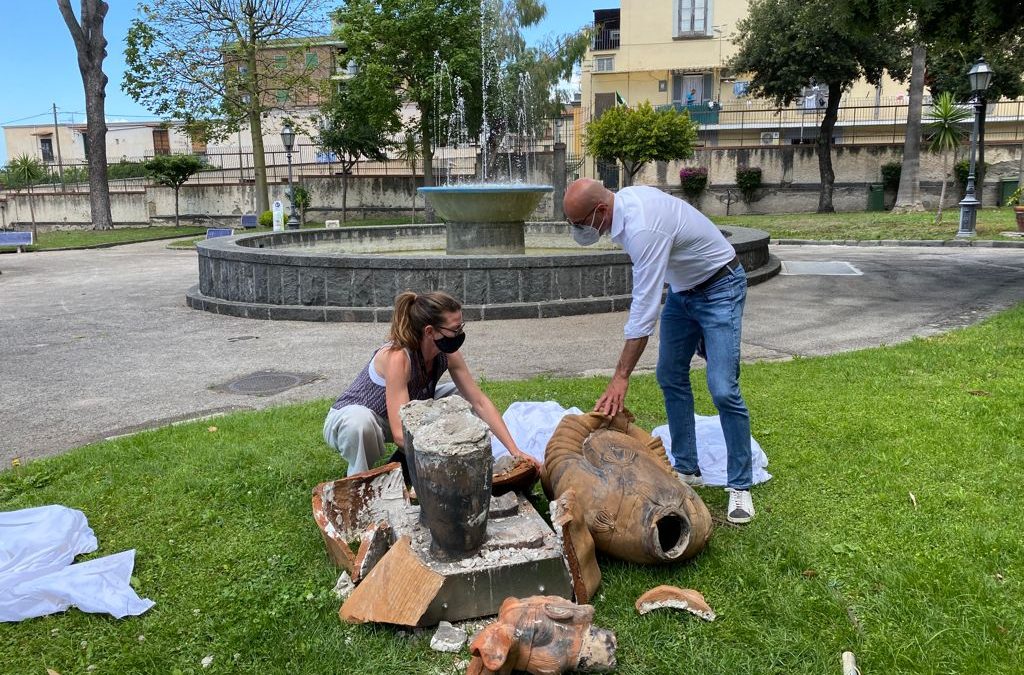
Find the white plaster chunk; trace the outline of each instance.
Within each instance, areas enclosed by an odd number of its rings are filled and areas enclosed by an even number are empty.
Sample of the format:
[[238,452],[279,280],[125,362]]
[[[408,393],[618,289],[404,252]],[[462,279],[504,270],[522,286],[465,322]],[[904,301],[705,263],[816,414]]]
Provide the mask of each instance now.
[[340,575],[334,588],[333,592],[338,598],[343,600],[349,596],[355,587],[350,577],[349,573],[346,571]]
[[450,623],[446,621],[441,621],[430,642],[431,649],[442,652],[459,652],[467,640],[467,633],[464,629],[455,627]]

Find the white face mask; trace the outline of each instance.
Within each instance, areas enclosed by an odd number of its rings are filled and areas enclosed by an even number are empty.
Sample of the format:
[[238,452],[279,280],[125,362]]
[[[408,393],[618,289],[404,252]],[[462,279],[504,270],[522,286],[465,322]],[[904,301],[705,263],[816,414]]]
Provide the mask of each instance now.
[[584,246],[590,246],[598,242],[601,233],[595,228],[591,226],[580,226],[572,225],[572,237],[577,244]]

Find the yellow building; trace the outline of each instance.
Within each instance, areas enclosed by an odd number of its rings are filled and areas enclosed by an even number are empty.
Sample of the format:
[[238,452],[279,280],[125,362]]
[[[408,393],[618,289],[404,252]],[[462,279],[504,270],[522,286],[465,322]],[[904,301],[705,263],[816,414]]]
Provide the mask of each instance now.
[[[581,67],[582,117],[588,122],[616,103],[634,105],[647,100],[655,106],[671,105],[688,110],[699,125],[699,143],[705,146],[753,146],[815,143],[824,112],[828,88],[807,87],[795,103],[783,107],[745,95],[750,79],[725,67],[737,50],[734,40],[739,22],[747,15],[748,0],[620,0],[621,9],[594,10],[595,37]],[[878,87],[861,80],[843,94],[833,141],[837,143],[903,143],[909,83],[895,81],[886,76]],[[987,142],[1020,142],[1023,138],[1021,101],[1002,101],[989,105]]]

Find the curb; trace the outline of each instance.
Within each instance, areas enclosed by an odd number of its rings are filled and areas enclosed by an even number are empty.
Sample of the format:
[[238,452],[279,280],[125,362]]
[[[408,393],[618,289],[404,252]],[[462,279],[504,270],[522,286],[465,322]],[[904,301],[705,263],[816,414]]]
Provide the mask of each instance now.
[[826,245],[860,247],[940,247],[963,248],[1024,248],[1024,241],[996,240],[953,239],[949,240],[826,240],[790,239],[770,239],[770,245],[817,245],[822,246]]

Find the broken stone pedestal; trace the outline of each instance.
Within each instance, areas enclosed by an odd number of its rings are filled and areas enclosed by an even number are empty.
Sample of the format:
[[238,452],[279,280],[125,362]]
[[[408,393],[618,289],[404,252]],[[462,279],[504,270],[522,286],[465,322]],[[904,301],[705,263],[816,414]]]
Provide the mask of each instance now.
[[[410,501],[404,487],[400,464],[394,463],[375,470],[318,486],[313,493],[313,509],[332,561],[346,569],[358,584],[340,610],[341,619],[351,622],[378,622],[409,626],[430,626],[444,619],[451,622],[495,614],[506,598],[548,594],[571,598],[572,586],[557,538],[528,500],[513,492],[491,500],[484,541],[477,553],[445,561],[432,555],[430,531],[419,522],[420,508]],[[387,547],[379,545],[386,538]]]

